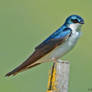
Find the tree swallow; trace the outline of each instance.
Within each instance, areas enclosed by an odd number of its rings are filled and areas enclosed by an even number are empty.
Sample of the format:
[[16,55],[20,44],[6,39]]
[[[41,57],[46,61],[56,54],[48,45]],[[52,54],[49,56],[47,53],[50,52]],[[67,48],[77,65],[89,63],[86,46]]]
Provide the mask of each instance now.
[[31,56],[20,65],[16,68],[10,72],[6,74],[6,76],[15,75],[18,73],[31,68],[35,66],[45,62],[54,61],[56,62],[61,57],[71,50],[75,45],[80,36],[81,31],[81,27],[83,23],[84,25],[84,21],[83,18],[78,15],[72,15],[68,17],[63,25],[52,34],[49,37],[36,47],[35,48],[35,49]]

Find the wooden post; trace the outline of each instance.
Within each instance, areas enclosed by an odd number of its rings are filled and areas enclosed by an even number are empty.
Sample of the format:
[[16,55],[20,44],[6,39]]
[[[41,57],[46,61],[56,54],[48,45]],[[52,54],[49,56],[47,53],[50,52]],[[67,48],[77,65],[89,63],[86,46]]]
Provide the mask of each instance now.
[[69,76],[70,66],[69,62],[65,61],[62,62],[58,61],[59,62],[55,62],[52,67],[51,72],[49,74],[48,84],[48,88],[47,92],[68,92],[68,88]]

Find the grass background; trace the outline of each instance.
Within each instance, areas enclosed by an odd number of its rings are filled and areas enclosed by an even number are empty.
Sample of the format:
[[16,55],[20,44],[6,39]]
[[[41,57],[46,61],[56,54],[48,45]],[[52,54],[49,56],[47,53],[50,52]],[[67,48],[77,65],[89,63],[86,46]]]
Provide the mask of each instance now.
[[85,24],[82,28],[83,35],[76,46],[70,53],[63,57],[63,59],[68,59],[71,63],[71,69],[69,87],[69,92],[86,92],[90,91],[91,92],[92,90],[88,90],[88,89],[92,89],[92,27],[92,0],[0,0],[0,92],[46,92],[47,87],[48,75],[48,71],[50,68],[52,63],[45,63],[38,66],[26,72],[21,73],[17,75],[14,77],[5,78],[4,75],[12,69],[14,68],[26,59],[32,52],[35,46],[36,46],[53,32],[64,23],[66,17],[72,14],[76,14],[80,15],[84,18],[85,22]]

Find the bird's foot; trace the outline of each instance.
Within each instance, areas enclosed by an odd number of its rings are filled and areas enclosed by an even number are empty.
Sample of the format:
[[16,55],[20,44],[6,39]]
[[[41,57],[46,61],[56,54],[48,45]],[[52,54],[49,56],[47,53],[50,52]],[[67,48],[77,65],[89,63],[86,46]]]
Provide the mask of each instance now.
[[55,64],[57,61],[57,59],[56,58],[52,58],[52,60]]
[[63,60],[54,58],[52,59],[54,63],[59,62],[60,63],[64,63],[69,64],[69,61],[65,60]]
[[65,61],[65,60],[58,59],[57,62],[62,63],[70,64],[69,63],[69,61]]

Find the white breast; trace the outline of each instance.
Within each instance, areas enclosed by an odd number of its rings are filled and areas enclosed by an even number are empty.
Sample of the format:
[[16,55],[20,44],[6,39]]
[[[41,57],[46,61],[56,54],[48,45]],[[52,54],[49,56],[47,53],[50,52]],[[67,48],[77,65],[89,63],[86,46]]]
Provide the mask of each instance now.
[[50,58],[60,58],[61,57],[72,49],[75,45],[77,41],[80,36],[80,29],[81,25],[79,24],[72,24],[69,26],[72,30],[72,34],[68,40],[64,43],[62,44],[51,52],[50,54]]
[[71,36],[66,42],[62,44],[51,52],[50,54],[50,58],[58,58],[62,57],[62,56],[73,48],[77,41],[80,36],[80,32],[73,31],[72,35]]

